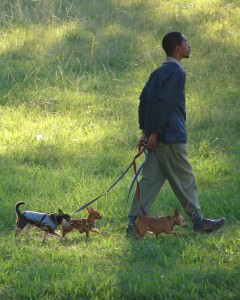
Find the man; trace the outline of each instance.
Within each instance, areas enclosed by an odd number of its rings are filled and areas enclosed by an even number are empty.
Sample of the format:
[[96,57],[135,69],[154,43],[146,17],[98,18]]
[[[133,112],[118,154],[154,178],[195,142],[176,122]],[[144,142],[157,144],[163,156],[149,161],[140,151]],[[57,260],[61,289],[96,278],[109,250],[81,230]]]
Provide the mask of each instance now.
[[[186,213],[190,217],[193,224],[193,230],[201,232],[211,232],[220,228],[225,222],[225,218],[213,220],[203,218],[200,212],[200,207],[198,199],[196,182],[193,171],[188,159],[186,127],[185,92],[185,79],[186,75],[181,65],[181,60],[190,57],[190,47],[185,36],[179,32],[170,32],[163,37],[162,46],[167,56],[167,60],[158,68],[152,73],[140,96],[139,113],[139,126],[142,131],[140,141],[145,144],[148,151],[148,155],[142,170],[142,177],[140,181],[141,204],[148,215],[156,198],[167,179],[171,187]],[[131,233],[135,232],[135,224],[137,213],[142,214],[137,191],[136,192],[129,213],[129,221],[127,229],[127,233]]]

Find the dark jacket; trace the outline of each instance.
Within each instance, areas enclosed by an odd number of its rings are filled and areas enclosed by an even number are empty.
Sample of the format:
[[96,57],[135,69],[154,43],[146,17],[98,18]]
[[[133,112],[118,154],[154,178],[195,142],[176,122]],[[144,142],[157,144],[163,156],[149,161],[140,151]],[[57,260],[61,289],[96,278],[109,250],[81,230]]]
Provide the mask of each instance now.
[[185,82],[186,74],[182,67],[176,63],[172,62],[165,62],[151,74],[149,79],[142,91],[140,96],[139,113],[139,127],[149,136],[153,132],[158,132],[159,136],[159,141],[167,143],[171,143],[175,142],[180,143],[187,143],[186,128],[185,92]]

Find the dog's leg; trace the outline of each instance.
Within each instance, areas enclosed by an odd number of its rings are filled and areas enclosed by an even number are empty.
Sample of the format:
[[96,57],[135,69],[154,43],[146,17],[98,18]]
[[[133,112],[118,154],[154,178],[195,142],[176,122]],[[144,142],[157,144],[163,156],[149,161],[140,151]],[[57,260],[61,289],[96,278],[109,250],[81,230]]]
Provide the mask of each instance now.
[[44,231],[42,237],[42,243],[44,243],[46,239],[47,234],[48,233]]
[[56,232],[46,232],[46,234],[48,234],[52,237],[58,237],[63,240],[64,240],[63,236]]
[[22,229],[18,228],[16,228],[15,233],[15,237],[19,235],[21,233]]
[[32,228],[32,226],[31,225],[27,225],[26,228],[25,232],[28,237],[28,238],[32,239],[32,238],[29,233],[30,233],[30,232]]
[[64,230],[62,232],[62,237],[65,237],[69,232],[70,231]]
[[62,240],[64,240],[64,237],[58,233],[54,232],[53,236],[58,237]]
[[21,233],[22,229],[21,229],[17,227],[16,226],[15,232],[15,236],[14,243],[17,245],[19,242],[21,238],[22,237],[18,237],[18,235]]
[[89,238],[89,230],[85,229],[87,230],[84,230],[86,234],[86,238]]
[[90,231],[100,234],[99,230],[98,229],[94,229],[92,227]]
[[42,238],[42,242],[43,244],[46,240],[47,236],[54,237],[61,237],[59,238],[64,239],[61,235],[55,232],[50,232],[44,231],[43,234]]
[[62,239],[63,240],[65,239],[62,237],[63,236],[55,232],[50,232],[44,231],[43,233],[42,240],[43,244],[46,240],[46,237],[49,236],[53,238],[58,237]]

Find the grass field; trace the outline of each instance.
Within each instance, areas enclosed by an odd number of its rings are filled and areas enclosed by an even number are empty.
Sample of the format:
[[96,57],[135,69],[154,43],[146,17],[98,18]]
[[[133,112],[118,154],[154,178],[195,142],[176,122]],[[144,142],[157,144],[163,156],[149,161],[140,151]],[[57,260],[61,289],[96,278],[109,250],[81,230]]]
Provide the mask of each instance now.
[[[0,4],[0,174],[0,300],[51,299],[122,299],[240,299],[240,290],[240,200],[240,161],[239,44],[240,2],[223,0],[205,1],[121,0],[35,0],[2,0]],[[41,231],[33,230],[31,241],[24,236],[16,243],[14,238],[15,218],[15,203],[23,199],[26,203],[24,209],[56,212],[59,207],[65,212],[70,213],[102,193],[121,175],[136,154],[139,135],[137,116],[139,94],[149,75],[166,58],[160,46],[163,35],[169,31],[182,31],[187,37],[192,49],[191,59],[183,61],[187,76],[187,119],[189,146],[189,156],[196,175],[200,202],[204,216],[214,218],[225,216],[227,220],[225,227],[216,233],[207,235],[193,233],[191,224],[168,184],[164,186],[152,210],[152,215],[169,214],[177,207],[190,225],[187,229],[178,229],[179,237],[161,236],[157,241],[152,234],[141,240],[126,236],[127,213],[130,203],[126,203],[127,193],[133,178],[133,169],[107,194],[94,203],[93,207],[99,210],[104,218],[97,223],[102,234],[90,234],[89,240],[75,231],[62,242],[56,239],[48,239],[45,244],[41,244]],[[78,218],[87,216],[87,212],[83,211],[71,217]]]

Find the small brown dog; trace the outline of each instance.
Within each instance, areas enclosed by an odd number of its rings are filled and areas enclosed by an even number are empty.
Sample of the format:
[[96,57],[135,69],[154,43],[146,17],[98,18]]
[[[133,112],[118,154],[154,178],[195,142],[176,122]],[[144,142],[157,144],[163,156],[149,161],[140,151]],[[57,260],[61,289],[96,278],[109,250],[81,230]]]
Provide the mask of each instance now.
[[137,232],[139,236],[143,237],[146,233],[147,232],[152,232],[156,234],[156,238],[158,238],[159,234],[162,233],[169,234],[173,234],[176,236],[177,233],[173,230],[174,225],[178,225],[182,227],[188,227],[185,223],[184,219],[179,213],[177,209],[175,209],[175,212],[173,216],[167,216],[151,217],[143,215],[142,217],[139,213],[136,222]]
[[89,213],[88,218],[80,219],[71,219],[70,224],[71,225],[64,226],[66,225],[62,224],[62,236],[65,237],[66,235],[67,234],[73,230],[78,230],[80,234],[81,233],[85,232],[88,239],[89,235],[90,230],[91,231],[96,233],[100,233],[99,232],[95,225],[95,220],[98,220],[102,218],[102,217],[98,211],[93,209],[92,207],[88,208],[87,207],[88,215]]

